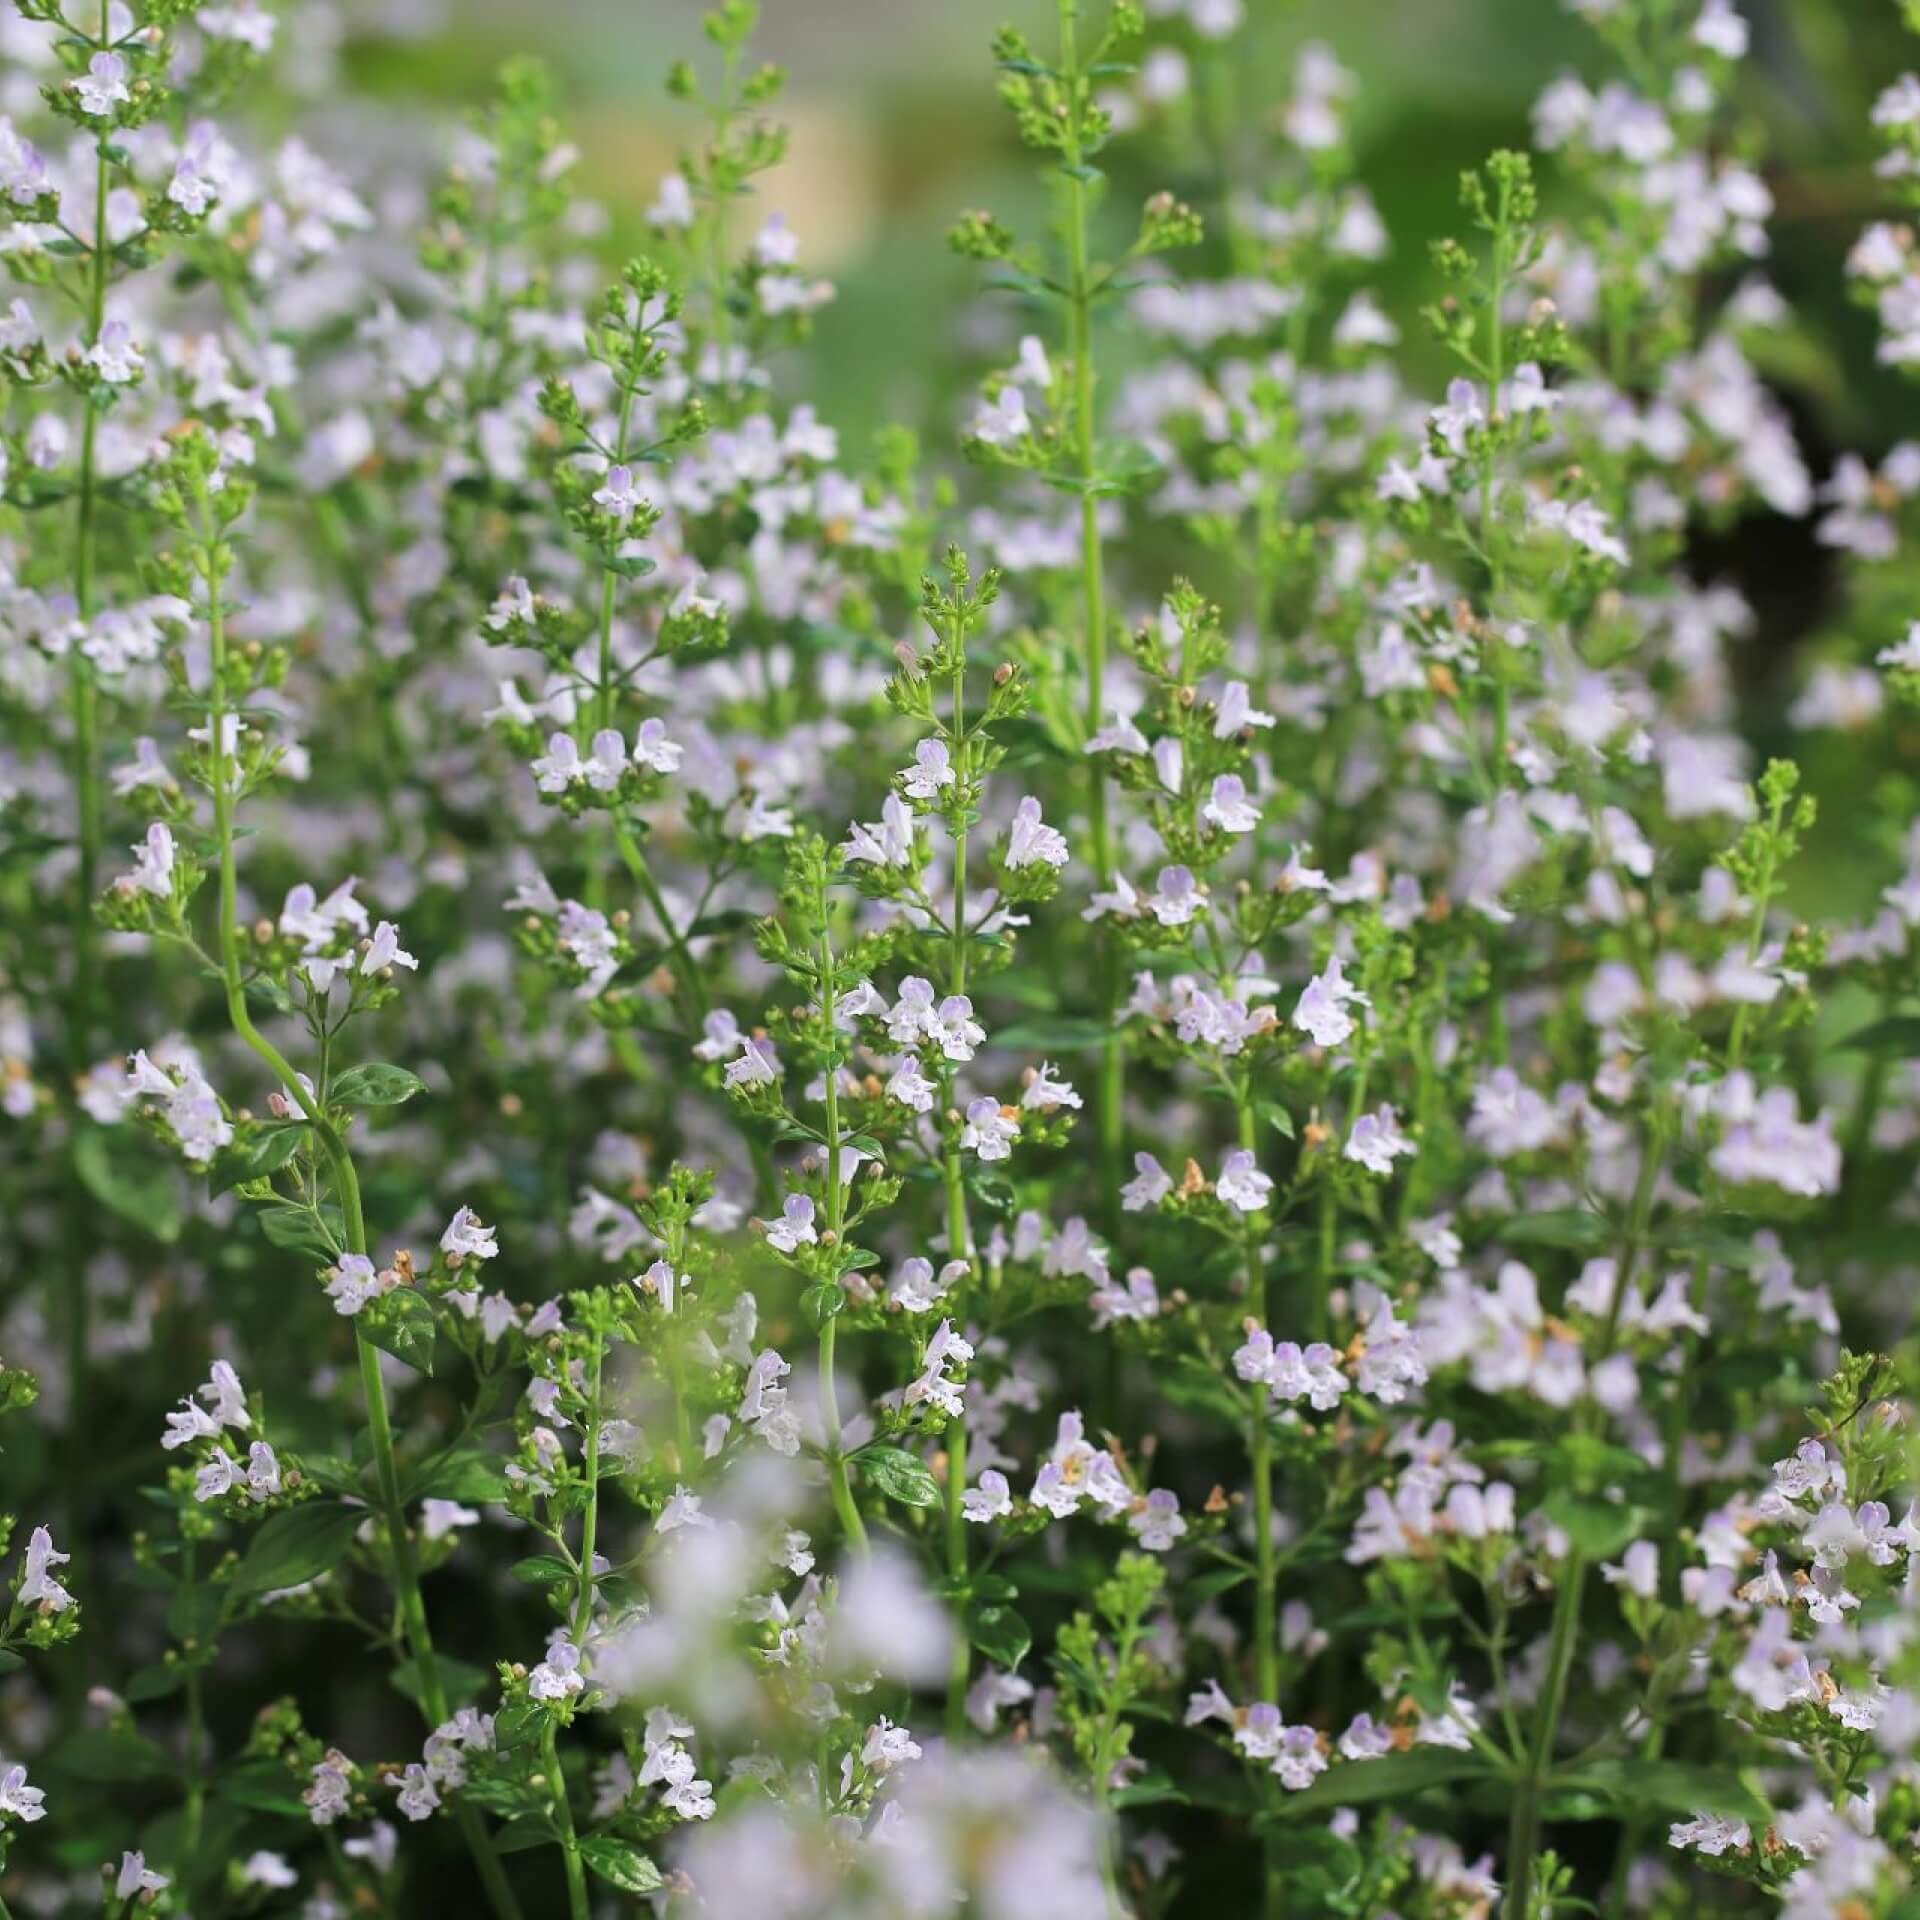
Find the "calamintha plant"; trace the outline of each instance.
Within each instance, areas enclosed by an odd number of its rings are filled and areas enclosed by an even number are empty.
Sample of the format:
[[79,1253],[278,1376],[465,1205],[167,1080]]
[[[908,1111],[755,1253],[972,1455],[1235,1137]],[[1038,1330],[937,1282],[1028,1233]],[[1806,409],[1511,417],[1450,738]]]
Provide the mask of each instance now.
[[[517,61],[463,126],[402,125],[353,90],[320,0],[17,0],[0,36],[0,381],[0,1471],[9,1572],[0,1651],[0,1916],[664,1915],[667,1920],[1166,1920],[1206,1912],[1407,1920],[1750,1914],[1902,1920],[1920,1910],[1920,1559],[1912,1238],[1920,1191],[1920,447],[1811,453],[1820,342],[1766,278],[1774,193],[1735,0],[1574,0],[1591,56],[1538,97],[1530,138],[1470,168],[1408,312],[1368,285],[1391,244],[1349,131],[1357,87],[1334,46],[1295,47],[1284,100],[1252,100],[1248,51],[1275,25],[1233,0],[1060,0],[990,49],[1032,194],[954,222],[971,310],[922,375],[916,417],[856,449],[807,391],[834,291],[779,208],[783,74],[755,60],[753,0],[724,0],[657,105],[685,145],[610,260],[546,71]],[[1920,366],[1920,81],[1886,74],[1871,121],[1884,156],[1845,272],[1887,368]],[[1806,521],[1832,576],[1778,700],[1738,670],[1764,612],[1706,558]]]

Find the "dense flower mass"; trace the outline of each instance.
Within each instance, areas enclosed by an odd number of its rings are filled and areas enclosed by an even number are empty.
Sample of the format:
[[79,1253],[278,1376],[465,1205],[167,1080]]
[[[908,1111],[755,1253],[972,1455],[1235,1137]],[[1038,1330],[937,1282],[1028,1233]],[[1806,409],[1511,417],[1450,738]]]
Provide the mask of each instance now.
[[[1334,46],[1294,48],[1287,96],[1237,119],[1243,0],[1059,0],[1046,33],[995,36],[1000,101],[1038,176],[1025,231],[975,209],[950,234],[979,294],[912,431],[853,446],[807,383],[834,292],[778,204],[782,74],[753,58],[754,0],[722,0],[666,89],[687,141],[615,266],[544,70],[516,61],[469,125],[373,131],[327,0],[11,0],[0,52],[0,960],[0,1380],[7,1600],[0,1642],[0,1914],[668,1916],[676,1920],[1167,1920],[1206,1912],[1422,1920],[1725,1913],[1896,1920],[1920,1910],[1920,1523],[1912,1234],[1920,1198],[1920,569],[1908,580],[1920,446],[1835,453],[1812,426],[1833,383],[1817,338],[1767,280],[1777,193],[1742,74],[1757,39],[1739,0],[1573,0],[1591,55],[1537,98],[1531,143],[1468,170],[1417,313],[1382,290],[1391,237],[1354,158],[1359,89]],[[1919,362],[1920,77],[1887,75],[1870,118],[1883,155],[1844,268],[1890,378]],[[1791,683],[1742,700],[1762,608],[1712,558],[1792,528],[1831,575]]]

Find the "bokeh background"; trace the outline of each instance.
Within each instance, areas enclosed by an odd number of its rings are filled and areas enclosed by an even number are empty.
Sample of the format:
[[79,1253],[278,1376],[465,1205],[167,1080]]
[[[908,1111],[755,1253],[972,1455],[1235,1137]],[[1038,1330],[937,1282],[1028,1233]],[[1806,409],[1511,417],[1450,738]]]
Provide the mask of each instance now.
[[[763,205],[784,211],[801,234],[807,266],[833,276],[840,294],[820,319],[808,367],[787,370],[857,451],[883,423],[905,422],[950,447],[965,383],[1016,323],[983,303],[976,270],[947,253],[944,231],[959,210],[986,205],[1030,230],[1044,215],[1037,172],[996,103],[988,39],[1003,21],[1051,30],[1051,0],[765,0],[758,50],[789,70],[790,159],[765,185]],[[1606,77],[1606,57],[1590,28],[1559,0],[1249,0],[1223,82],[1239,96],[1216,104],[1252,123],[1283,108],[1299,48],[1322,41],[1361,83],[1350,123],[1360,168],[1394,240],[1373,284],[1402,329],[1407,376],[1437,392],[1448,370],[1414,318],[1434,288],[1429,243],[1455,226],[1458,173],[1497,146],[1527,144],[1531,102],[1565,69]],[[1920,428],[1912,387],[1876,363],[1872,318],[1847,300],[1841,262],[1864,222],[1886,211],[1867,117],[1874,95],[1920,57],[1891,0],[1740,0],[1754,32],[1739,102],[1766,146],[1765,175],[1778,203],[1769,273],[1800,319],[1761,369],[1783,394],[1817,477],[1848,447],[1872,460]],[[697,123],[663,91],[670,63],[701,50],[702,0],[377,0],[378,31],[338,49],[354,80],[406,118],[420,105],[479,105],[503,59],[533,52],[555,70],[584,185],[610,214],[609,255],[644,244],[643,209]],[[1693,571],[1739,584],[1760,615],[1739,667],[1752,735],[1764,752],[1819,640],[1841,617],[1837,568],[1807,522],[1750,521],[1728,536],[1703,538]],[[1165,171],[1151,141],[1119,141],[1107,157],[1121,206],[1162,185],[1206,203],[1208,183]],[[1851,905],[1853,861],[1805,862],[1806,907]],[[1125,341],[1102,351],[1106,367],[1125,365]]]
[[[758,48],[788,70],[792,155],[764,193],[804,234],[808,261],[837,278],[841,297],[822,319],[816,344],[824,400],[853,432],[926,409],[932,375],[964,334],[977,276],[944,251],[944,227],[963,206],[1010,208],[1033,200],[1033,169],[995,105],[987,39],[1001,22],[1041,25],[1053,17],[1049,0],[765,0]],[[1241,103],[1257,115],[1284,106],[1294,55],[1306,41],[1323,41],[1361,81],[1351,125],[1362,171],[1396,242],[1377,278],[1391,311],[1407,317],[1430,289],[1427,243],[1453,223],[1457,174],[1496,146],[1526,143],[1530,102],[1559,71],[1602,64],[1592,31],[1557,0],[1247,0],[1249,26],[1233,43]],[[1920,55],[1890,0],[1741,0],[1755,33],[1743,102],[1769,134],[1768,178],[1777,198],[1775,279],[1831,343],[1830,362],[1796,368],[1823,436],[1865,448],[1913,418],[1908,390],[1874,366],[1871,322],[1845,302],[1839,264],[1862,222],[1881,209],[1866,118],[1874,94]],[[636,221],[689,130],[689,117],[662,94],[668,65],[699,50],[702,0],[382,0],[383,36],[345,49],[356,79],[391,101],[481,102],[502,59],[535,52],[556,71],[587,184],[619,221]],[[1129,173],[1125,141],[1111,155],[1117,175]]]

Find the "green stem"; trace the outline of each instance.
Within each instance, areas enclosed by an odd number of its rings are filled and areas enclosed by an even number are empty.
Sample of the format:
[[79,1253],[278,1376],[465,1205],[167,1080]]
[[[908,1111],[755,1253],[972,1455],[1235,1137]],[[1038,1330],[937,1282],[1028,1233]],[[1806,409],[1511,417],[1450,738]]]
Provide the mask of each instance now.
[[[182,1833],[182,1866],[184,1874],[192,1878],[201,1842],[205,1793],[204,1773],[206,1736],[201,1669],[197,1663],[188,1667],[186,1682],[187,1729],[185,1753],[186,1783]],[[182,1543],[182,1585],[191,1594],[196,1578],[195,1542],[190,1537]]]
[[[1746,949],[1746,959],[1750,968],[1757,958],[1765,939],[1766,918],[1772,895],[1778,860],[1779,832],[1786,802],[1783,797],[1771,807],[1771,831],[1766,835],[1761,869],[1756,887]],[[1743,999],[1736,1008],[1728,1040],[1727,1069],[1730,1074],[1739,1069],[1743,1061],[1749,1003]]]
[[543,1755],[555,1816],[560,1832],[567,1884],[570,1920],[590,1920],[591,1908],[584,1867],[563,1769],[560,1764],[553,1721],[548,1718],[543,1733]]
[[[1539,1700],[1525,1771],[1518,1781],[1508,1834],[1506,1920],[1526,1920],[1540,1829],[1540,1804],[1551,1768],[1565,1700],[1588,1564],[1577,1548],[1568,1553],[1556,1599],[1546,1678]],[[1613,1352],[1626,1298],[1646,1236],[1666,1138],[1665,1105],[1656,1104],[1650,1117],[1627,1228],[1617,1257],[1614,1287],[1599,1339],[1597,1358],[1603,1360]],[[1605,1418],[1590,1401],[1582,1423],[1590,1428]]]
[[584,1470],[587,1485],[572,1636],[576,1645],[581,1645],[591,1624],[595,1582],[593,1565],[596,1549],[600,1455],[601,1451],[602,1379],[606,1336],[596,1331],[589,1375]]
[[[1263,1386],[1254,1383],[1248,1429],[1248,1446],[1252,1484],[1255,1572],[1254,1617],[1255,1695],[1259,1701],[1279,1704],[1279,1656],[1277,1610],[1278,1563],[1274,1536],[1274,1499],[1272,1445],[1268,1396]],[[1265,1216],[1256,1214],[1246,1221],[1244,1251],[1248,1317],[1265,1326],[1268,1307],[1261,1223]],[[1284,1905],[1282,1894],[1283,1835],[1270,1823],[1263,1837],[1263,1912],[1269,1920],[1280,1920]],[[1241,1082],[1235,1089],[1239,1143],[1248,1152],[1256,1149],[1257,1128],[1250,1087]],[[1274,1798],[1271,1778],[1263,1775],[1261,1791],[1270,1806]]]
[[[93,662],[76,643],[68,654],[73,779],[77,806],[78,856],[72,917],[73,965],[68,1068],[76,1079],[92,1063],[99,1008],[97,932],[94,913],[104,841],[97,688]],[[96,610],[98,404],[95,390],[86,395],[78,479],[74,566],[76,608],[80,622],[90,621]],[[69,1433],[86,1431],[90,1300],[82,1273],[85,1260],[79,1257],[64,1286]],[[84,337],[88,349],[97,344],[103,329],[110,260],[107,238],[107,211],[112,165],[105,133],[96,141],[95,208]],[[71,1525],[76,1536],[84,1535],[88,1520],[83,1450],[75,1448],[70,1466]],[[81,1211],[74,1220],[80,1231],[77,1257],[91,1239],[92,1221]],[[99,37],[103,45],[110,37],[109,0],[101,0]]]
[[[229,1020],[236,1035],[266,1064],[288,1096],[299,1104],[329,1165],[342,1213],[347,1251],[367,1255],[369,1246],[357,1173],[349,1150],[320,1103],[308,1096],[291,1062],[256,1029],[247,1006],[238,920],[235,805],[227,738],[227,653],[223,591],[224,569],[217,560],[218,532],[203,482],[196,491],[200,572],[207,588],[210,649],[209,763],[219,864],[219,956]],[[382,1511],[388,1532],[396,1597],[422,1703],[430,1725],[439,1726],[449,1717],[421,1590],[412,1537],[408,1529],[379,1351],[366,1337],[356,1317],[354,1335]],[[519,1907],[478,1814],[466,1802],[455,1801],[456,1816],[499,1920],[519,1920]]]
[[1540,1804],[1559,1729],[1575,1642],[1587,1565],[1576,1548],[1563,1566],[1556,1602],[1545,1684],[1540,1698],[1526,1772],[1518,1782],[1510,1821],[1507,1866],[1506,1920],[1527,1920],[1536,1852],[1540,1835]]
[[675,971],[691,1008],[703,1021],[711,1005],[704,976],[683,934],[674,920],[642,850],[622,820],[615,815],[615,840],[620,855],[651,909],[669,946]]
[[[1080,95],[1083,85],[1077,45],[1078,0],[1060,0],[1061,73],[1069,98],[1064,164],[1067,187],[1069,350],[1072,363],[1072,453],[1081,495],[1081,584],[1085,638],[1085,728],[1090,739],[1103,721],[1107,633],[1103,547],[1094,482],[1098,472],[1096,382],[1093,330],[1094,285],[1089,262],[1089,185],[1079,134]],[[1102,1044],[1096,1100],[1104,1194],[1109,1232],[1117,1226],[1120,1189],[1124,1182],[1124,1053],[1117,1027],[1118,968],[1110,940],[1102,944],[1097,972],[1098,1016],[1109,1032]],[[1113,850],[1102,756],[1089,754],[1089,811],[1095,879],[1102,890],[1112,884]]]
[[[863,1559],[871,1551],[865,1525],[853,1497],[842,1446],[842,1427],[835,1376],[837,1316],[828,1316],[821,1330],[819,1350],[819,1390],[825,1451],[833,1502],[848,1546]],[[826,1194],[830,1244],[838,1250],[843,1238],[844,1192],[841,1170],[839,1107],[839,1060],[829,1059],[826,1069]],[[825,1017],[831,1023],[837,998],[837,982],[829,938],[823,933],[820,946],[820,984]]]
[[[968,1436],[964,1410],[949,1421],[946,1431],[945,1531],[948,1574],[958,1596],[969,1575],[969,1550],[964,1505],[967,1477]],[[967,1261],[967,1273],[952,1304],[956,1317],[963,1317],[970,1289],[973,1252],[959,1145],[950,1132],[943,1158],[949,1260]],[[969,836],[967,818],[963,813],[952,833],[954,852],[953,899],[947,993],[958,996],[966,992],[968,957],[966,912]],[[955,1743],[965,1737],[971,1647],[964,1630],[955,1633],[950,1659],[945,1717],[946,1738]],[[956,617],[949,637],[954,654],[949,731],[956,759],[964,753],[966,741],[964,623]]]

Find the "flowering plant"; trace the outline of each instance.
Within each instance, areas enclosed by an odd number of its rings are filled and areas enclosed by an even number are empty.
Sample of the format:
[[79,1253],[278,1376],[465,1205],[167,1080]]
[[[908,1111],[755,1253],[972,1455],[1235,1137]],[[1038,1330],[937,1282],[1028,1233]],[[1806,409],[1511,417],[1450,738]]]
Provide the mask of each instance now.
[[[751,0],[723,0],[665,87],[690,143],[612,267],[546,72],[515,61],[471,125],[434,132],[432,193],[395,193],[285,43],[316,8],[254,0],[13,0],[0,85],[0,386],[0,1414],[7,1415],[0,1709],[0,1914],[407,1915],[445,1888],[470,1913],[1159,1919],[1203,1910],[1434,1920],[1706,1911],[1900,1920],[1920,1909],[1920,1536],[1909,1234],[1920,1194],[1920,609],[1909,559],[1920,450],[1811,459],[1793,409],[1798,321],[1764,277],[1774,194],[1738,78],[1753,36],[1735,0],[1577,0],[1592,58],[1538,98],[1531,141],[1468,170],[1420,312],[1394,314],[1368,282],[1389,241],[1349,137],[1356,84],[1332,47],[1301,47],[1281,110],[1232,119],[1241,0],[1057,0],[1048,28],[993,38],[1000,95],[1048,216],[964,212],[949,238],[980,288],[959,401],[858,451],[804,393],[833,290],[771,198],[787,146]],[[1742,711],[1733,664],[1757,617],[1705,543],[1812,518],[1836,587],[1784,712]],[[1873,114],[1884,200],[1846,264],[1886,366],[1920,365],[1920,262],[1897,202],[1920,195],[1920,80],[1890,76]],[[1415,321],[1446,371],[1430,392],[1397,346]],[[1811,872],[1866,872],[1865,908]]]

